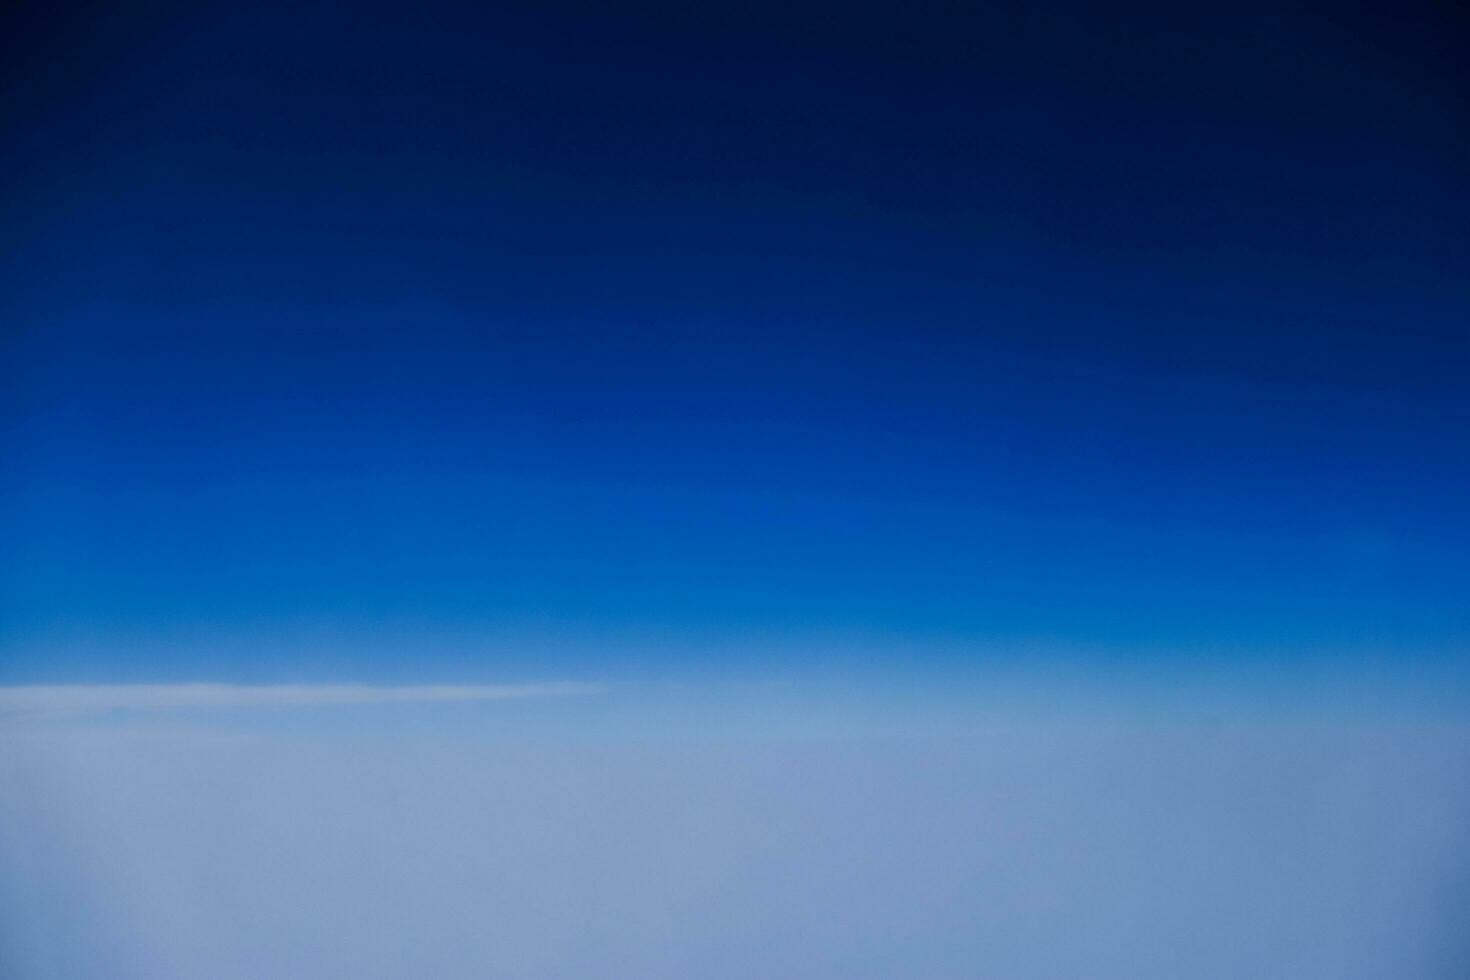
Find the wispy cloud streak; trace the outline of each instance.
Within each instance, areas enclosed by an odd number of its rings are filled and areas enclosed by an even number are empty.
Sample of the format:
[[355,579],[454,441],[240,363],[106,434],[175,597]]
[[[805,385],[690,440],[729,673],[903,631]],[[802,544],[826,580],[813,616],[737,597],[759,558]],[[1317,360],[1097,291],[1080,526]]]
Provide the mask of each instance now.
[[599,692],[599,685],[575,682],[491,685],[418,685],[384,686],[339,684],[244,685],[211,683],[159,684],[0,686],[0,712],[16,713],[209,708],[294,707],[478,702],[587,695]]

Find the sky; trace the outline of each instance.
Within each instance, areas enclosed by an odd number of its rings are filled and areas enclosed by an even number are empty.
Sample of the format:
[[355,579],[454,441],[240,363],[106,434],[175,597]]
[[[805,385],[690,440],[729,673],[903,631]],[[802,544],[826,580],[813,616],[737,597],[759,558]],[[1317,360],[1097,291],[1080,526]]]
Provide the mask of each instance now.
[[1470,955],[1440,912],[1463,900],[1469,856],[1470,578],[1470,85],[1466,20],[1444,4],[1082,2],[937,4],[206,3],[10,3],[0,17],[0,800],[0,972],[26,980],[135,976],[935,976],[1128,976],[1450,977]]
[[[1298,5],[841,7],[370,5],[348,18],[334,5],[268,4],[163,7],[22,5],[10,14],[3,100],[4,365],[0,676],[13,681],[492,681],[548,663],[565,673],[733,662],[804,641],[855,658],[1024,644],[1086,658],[1464,660],[1470,580],[1464,373],[1470,353],[1463,33],[1444,12]],[[421,678],[399,670],[408,643]]]

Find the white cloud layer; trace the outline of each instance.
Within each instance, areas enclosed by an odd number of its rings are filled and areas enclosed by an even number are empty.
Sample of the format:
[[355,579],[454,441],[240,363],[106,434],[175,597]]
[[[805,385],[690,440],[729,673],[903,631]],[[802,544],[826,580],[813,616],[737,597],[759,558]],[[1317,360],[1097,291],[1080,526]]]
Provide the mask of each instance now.
[[699,722],[677,738],[617,740],[277,736],[239,739],[181,732],[122,738],[107,732],[42,732],[0,738],[0,975],[9,980],[256,980],[260,977],[471,980],[487,977],[629,980],[888,980],[897,976],[935,980],[1179,980],[1448,980],[1470,976],[1465,920],[1470,881],[1470,730],[1398,725],[1031,724],[995,726],[966,739],[707,739]]
[[205,683],[179,684],[55,685],[0,686],[0,712],[37,713],[122,710],[412,704],[491,701],[595,694],[597,685],[565,682],[559,683],[491,685],[420,685],[386,686],[334,684],[246,685]]

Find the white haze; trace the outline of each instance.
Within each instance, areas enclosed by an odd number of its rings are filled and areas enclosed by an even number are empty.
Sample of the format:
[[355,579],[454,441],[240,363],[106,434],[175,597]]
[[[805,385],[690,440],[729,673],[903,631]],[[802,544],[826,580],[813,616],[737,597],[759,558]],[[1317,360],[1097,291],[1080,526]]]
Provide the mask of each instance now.
[[409,737],[357,732],[88,731],[0,729],[0,975],[10,980],[413,980],[638,978],[1122,980],[1449,980],[1470,975],[1470,738],[1465,727],[1376,722],[1064,722],[1056,719],[983,724],[963,736],[698,737],[699,725],[653,737],[533,739],[458,733]]

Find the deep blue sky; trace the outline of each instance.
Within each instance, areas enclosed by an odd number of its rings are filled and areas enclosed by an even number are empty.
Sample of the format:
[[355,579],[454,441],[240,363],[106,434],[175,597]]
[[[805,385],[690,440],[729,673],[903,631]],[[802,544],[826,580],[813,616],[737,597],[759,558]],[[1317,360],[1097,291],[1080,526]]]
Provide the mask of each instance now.
[[19,6],[0,25],[0,680],[455,678],[810,659],[1101,658],[1102,663],[1470,660],[1470,87],[1464,22],[1414,5],[1363,11],[1341,4],[690,5],[266,4]]

